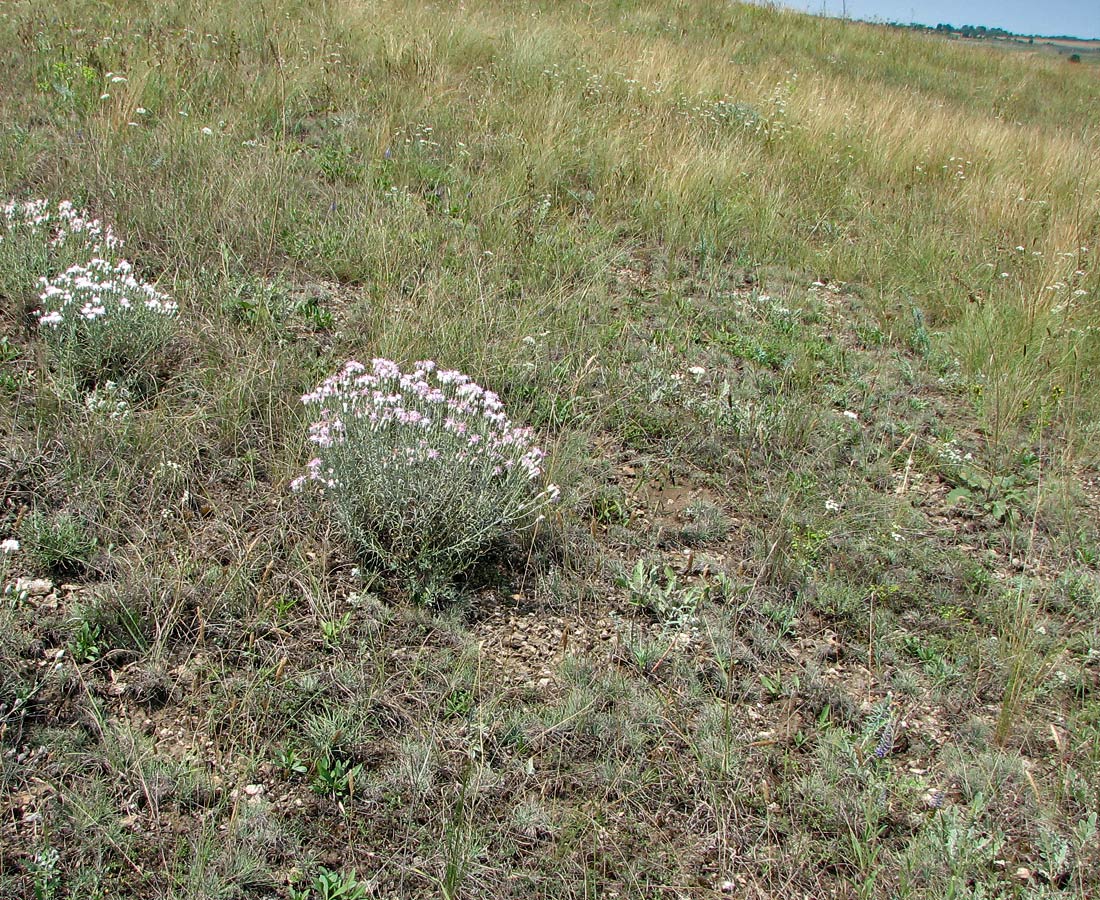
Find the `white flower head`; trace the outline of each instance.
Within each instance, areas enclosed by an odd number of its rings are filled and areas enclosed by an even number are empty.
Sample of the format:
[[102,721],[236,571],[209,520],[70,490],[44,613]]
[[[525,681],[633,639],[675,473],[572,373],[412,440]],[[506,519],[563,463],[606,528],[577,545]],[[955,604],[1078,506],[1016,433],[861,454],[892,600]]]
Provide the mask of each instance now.
[[0,542],[0,552],[7,554],[12,554],[18,552],[21,546],[19,541],[14,538],[9,538]]

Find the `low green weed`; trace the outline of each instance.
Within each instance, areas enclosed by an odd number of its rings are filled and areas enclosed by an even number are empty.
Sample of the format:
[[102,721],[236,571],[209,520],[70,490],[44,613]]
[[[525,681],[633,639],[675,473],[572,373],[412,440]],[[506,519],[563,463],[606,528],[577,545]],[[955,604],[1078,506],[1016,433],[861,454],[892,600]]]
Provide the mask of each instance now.
[[708,586],[684,583],[669,565],[662,568],[644,559],[639,559],[629,573],[619,576],[618,584],[627,590],[629,599],[632,604],[648,613],[661,622],[675,626],[692,623],[703,602],[708,598]]
[[60,873],[60,853],[53,847],[38,851],[32,860],[29,867],[31,873],[34,893],[34,900],[54,900],[59,897],[62,888]]
[[277,752],[274,763],[286,776],[303,776],[309,773],[309,764],[299,751],[292,747],[284,747]]
[[959,472],[958,479],[961,483],[947,495],[948,504],[962,503],[991,517],[994,521],[1016,527],[1021,523],[1029,496],[1027,483],[1015,474],[996,476],[986,475],[975,469],[964,469]]
[[337,618],[323,620],[320,624],[322,639],[325,646],[331,649],[339,645],[342,633],[349,627],[351,620],[350,611]]
[[337,799],[351,794],[354,790],[355,781],[362,772],[362,764],[349,765],[347,761],[338,756],[332,755],[324,755],[316,761],[313,780],[311,786],[316,793]]
[[360,881],[354,872],[345,874],[321,867],[309,887],[299,888],[292,887],[290,891],[291,900],[364,900],[369,894],[368,885]]
[[102,656],[102,628],[85,620],[82,621],[71,639],[70,646],[73,656],[78,662],[89,663],[97,661]]

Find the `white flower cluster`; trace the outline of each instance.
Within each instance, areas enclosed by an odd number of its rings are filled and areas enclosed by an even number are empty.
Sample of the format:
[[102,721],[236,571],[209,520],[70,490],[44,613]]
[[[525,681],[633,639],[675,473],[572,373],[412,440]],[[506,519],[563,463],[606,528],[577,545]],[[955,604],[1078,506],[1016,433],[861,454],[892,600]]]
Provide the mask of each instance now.
[[33,287],[37,280],[39,307],[36,312],[40,333],[60,369],[75,375],[83,385],[103,385],[107,380],[120,381],[136,376],[149,380],[160,351],[172,337],[177,304],[153,285],[136,276],[132,264],[119,255],[122,242],[107,225],[76,208],[70,201],[10,200],[0,205],[0,287],[14,293]]
[[0,208],[0,242],[18,237],[42,240],[47,247],[54,250],[76,247],[83,248],[91,255],[108,255],[120,248],[122,243],[109,226],[79,210],[69,201],[62,201],[55,206],[47,199],[20,201],[9,199]]
[[41,280],[42,291],[40,295],[42,307],[38,312],[40,327],[55,328],[80,320],[91,322],[109,317],[152,315],[171,316],[177,312],[177,304],[152,286],[134,277],[131,264],[123,259],[116,262],[97,257],[82,265],[75,265],[52,278]]
[[955,440],[947,440],[940,442],[932,441],[932,448],[942,463],[950,466],[961,467],[973,461],[973,454],[969,452],[963,453]]

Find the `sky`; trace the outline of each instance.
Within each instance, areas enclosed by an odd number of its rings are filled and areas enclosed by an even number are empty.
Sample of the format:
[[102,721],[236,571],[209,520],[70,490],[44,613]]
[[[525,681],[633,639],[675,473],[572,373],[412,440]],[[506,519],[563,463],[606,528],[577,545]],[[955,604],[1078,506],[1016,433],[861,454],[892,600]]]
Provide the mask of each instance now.
[[780,0],[779,5],[799,10],[836,16],[845,14],[852,19],[912,22],[933,26],[940,23],[997,27],[1019,34],[1062,35],[1100,39],[1100,0]]

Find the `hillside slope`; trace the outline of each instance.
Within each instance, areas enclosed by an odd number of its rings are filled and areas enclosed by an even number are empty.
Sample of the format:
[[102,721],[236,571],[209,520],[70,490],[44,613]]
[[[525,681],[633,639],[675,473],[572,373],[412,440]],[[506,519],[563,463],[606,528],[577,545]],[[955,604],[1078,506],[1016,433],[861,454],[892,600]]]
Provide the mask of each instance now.
[[[745,5],[696,2],[498,2],[71,2],[5,4],[0,18],[0,258],[0,587],[0,896],[29,898],[648,897],[1070,897],[1100,892],[1100,475],[1097,470],[1100,184],[1100,77],[1060,59]],[[324,382],[359,359],[377,396]],[[494,469],[455,438],[485,427]],[[453,415],[409,436],[448,402]],[[356,431],[356,402],[377,415]]]

